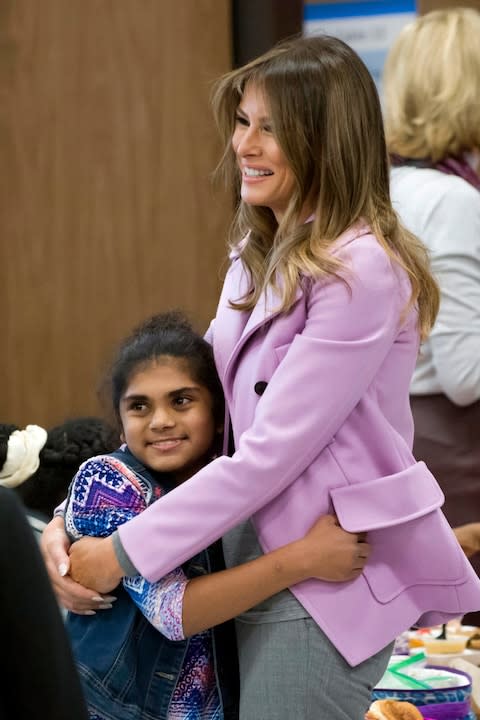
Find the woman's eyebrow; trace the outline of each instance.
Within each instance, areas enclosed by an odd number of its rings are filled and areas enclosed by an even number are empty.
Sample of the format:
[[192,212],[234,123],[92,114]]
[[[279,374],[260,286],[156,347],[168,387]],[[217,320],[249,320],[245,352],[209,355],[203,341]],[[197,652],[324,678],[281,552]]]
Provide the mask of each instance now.
[[[250,119],[247,113],[239,106],[237,106],[237,111],[236,109],[237,114],[246,119]],[[262,116],[257,120],[261,123],[270,123],[272,119],[268,116]]]

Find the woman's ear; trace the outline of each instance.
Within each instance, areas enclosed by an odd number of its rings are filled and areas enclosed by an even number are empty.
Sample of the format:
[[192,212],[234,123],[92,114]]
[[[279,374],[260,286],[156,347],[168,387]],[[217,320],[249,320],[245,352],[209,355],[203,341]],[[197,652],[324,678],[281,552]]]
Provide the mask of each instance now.
[[120,437],[121,443],[126,443],[125,435],[124,434],[123,429],[120,433]]

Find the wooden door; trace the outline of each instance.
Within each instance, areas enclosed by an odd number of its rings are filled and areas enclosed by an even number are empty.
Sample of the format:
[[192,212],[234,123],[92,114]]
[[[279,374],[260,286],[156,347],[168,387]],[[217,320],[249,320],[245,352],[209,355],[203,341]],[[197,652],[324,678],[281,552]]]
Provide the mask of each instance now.
[[418,12],[422,14],[435,9],[444,9],[456,7],[471,7],[480,10],[480,0],[417,0],[417,4]]
[[0,305],[2,309],[2,351],[0,355],[0,422],[52,424],[66,417],[98,411],[95,388],[115,343],[138,322],[155,311],[179,306],[192,312],[202,330],[214,311],[219,292],[226,234],[231,212],[230,199],[212,192],[210,177],[220,150],[208,103],[211,80],[230,68],[230,2],[221,0],[2,0],[0,9]]

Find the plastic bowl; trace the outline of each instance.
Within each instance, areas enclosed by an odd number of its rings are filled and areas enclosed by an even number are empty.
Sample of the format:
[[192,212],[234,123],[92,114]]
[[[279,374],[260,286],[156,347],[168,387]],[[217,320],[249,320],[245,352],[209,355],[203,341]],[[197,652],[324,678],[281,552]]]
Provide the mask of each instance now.
[[[472,687],[471,682],[471,678],[467,673],[453,668],[441,666],[429,665],[427,667],[430,671],[434,672],[435,670],[446,671],[451,675],[458,677],[458,684],[452,687],[444,688],[421,689],[407,688],[402,689],[382,687],[373,689],[371,700],[391,699],[410,702],[415,705],[422,711],[422,706],[426,705],[447,703],[466,702],[470,702]],[[471,710],[460,720],[474,720],[475,716]]]

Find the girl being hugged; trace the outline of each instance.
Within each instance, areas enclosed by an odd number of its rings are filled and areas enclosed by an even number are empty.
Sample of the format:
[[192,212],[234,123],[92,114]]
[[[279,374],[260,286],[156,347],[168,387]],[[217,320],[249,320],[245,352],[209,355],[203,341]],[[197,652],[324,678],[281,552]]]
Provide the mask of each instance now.
[[[364,563],[356,559],[357,535],[344,533],[331,517],[321,519],[303,541],[292,544],[236,569],[205,575],[223,563],[219,546],[203,551],[153,584],[139,576],[127,578],[116,591],[116,600],[110,613],[69,614],[67,621],[92,720],[148,720],[224,720],[237,718],[236,669],[236,644],[227,624],[216,629],[215,636],[206,628],[219,624],[293,583],[317,574],[329,580],[355,578]],[[65,511],[66,530],[73,541],[87,534],[103,538],[179,485],[205,465],[217,451],[223,432],[223,396],[210,345],[193,331],[186,319],[179,312],[154,316],[127,338],[120,348],[109,378],[113,405],[124,443],[118,451],[94,457],[83,463],[72,481]],[[111,609],[108,597],[97,609]],[[365,543],[360,543],[365,558],[369,550]]]
[[[385,670],[395,636],[416,622],[431,625],[480,606],[480,585],[439,508],[444,499],[429,470],[412,456],[413,423],[409,403],[409,387],[421,337],[431,328],[438,306],[438,289],[430,273],[424,246],[400,224],[389,198],[389,169],[379,99],[370,73],[354,51],[337,38],[322,36],[289,41],[220,79],[212,102],[225,145],[222,167],[241,197],[233,231],[232,258],[215,319],[209,333],[233,431],[235,453],[215,459],[160,502],[120,528],[111,539],[76,542],[71,554],[72,576],[88,588],[108,592],[123,575],[137,571],[154,581],[223,534],[227,567],[301,537],[319,515],[335,512],[343,529],[367,532],[371,553],[362,573],[344,584],[311,579],[298,584],[238,618],[236,625],[240,660],[241,720],[302,720],[361,720],[370,702],[370,692]],[[57,575],[56,585],[72,607],[84,607],[88,592]],[[66,561],[64,545],[51,525],[44,543],[51,565]]]

